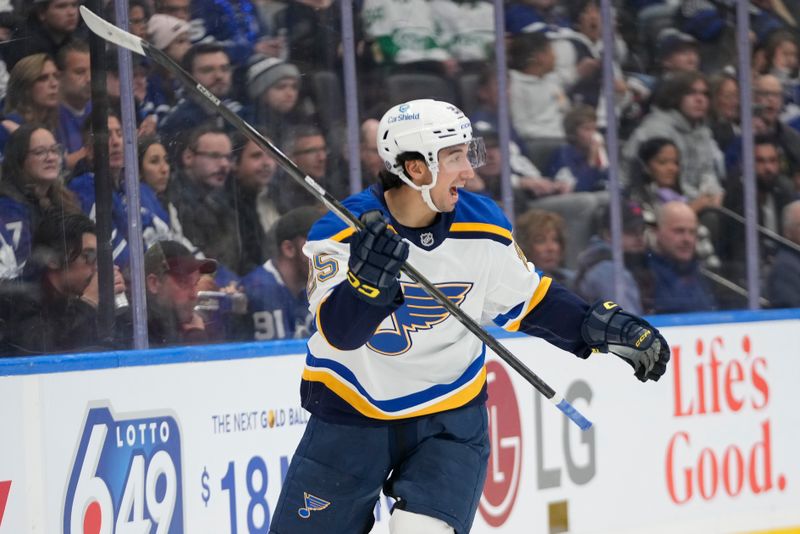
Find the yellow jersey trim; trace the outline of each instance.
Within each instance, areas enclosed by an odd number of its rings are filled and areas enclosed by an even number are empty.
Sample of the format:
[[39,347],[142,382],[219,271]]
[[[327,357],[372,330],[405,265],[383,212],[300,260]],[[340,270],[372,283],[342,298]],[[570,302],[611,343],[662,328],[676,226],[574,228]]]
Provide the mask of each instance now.
[[520,318],[510,324],[505,329],[511,332],[515,332],[518,331],[522,321],[544,298],[552,282],[552,279],[548,277],[542,277],[524,313],[520,315]]
[[[348,227],[335,234],[329,238],[334,241],[341,242],[348,238],[356,232],[355,228],[348,226]],[[386,226],[393,232],[397,233],[396,229],[390,224]]]
[[342,230],[331,237],[330,238],[331,240],[339,242],[343,241],[349,237],[356,232],[355,228],[349,226]]
[[461,222],[457,223],[453,223],[450,227],[450,232],[482,232],[496,234],[511,240],[513,239],[511,231],[503,227],[487,223],[468,223]]
[[305,368],[301,378],[307,381],[321,382],[364,416],[382,420],[396,420],[432,414],[458,408],[466,404],[477,396],[481,391],[486,380],[486,369],[484,365],[478,374],[469,384],[455,394],[427,407],[400,415],[392,415],[380,410],[370,403],[349,385],[327,372]]

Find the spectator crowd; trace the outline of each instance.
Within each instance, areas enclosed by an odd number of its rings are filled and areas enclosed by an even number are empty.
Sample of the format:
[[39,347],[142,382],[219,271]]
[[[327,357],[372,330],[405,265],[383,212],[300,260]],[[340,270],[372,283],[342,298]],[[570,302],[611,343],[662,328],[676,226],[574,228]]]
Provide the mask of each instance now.
[[[493,3],[486,0],[356,0],[353,7],[361,144],[356,151],[346,146],[341,8],[332,0],[129,0],[128,30],[167,54],[232,110],[255,127],[335,198],[344,198],[353,187],[373,185],[382,166],[376,150],[377,119],[393,104],[417,98],[438,98],[461,106],[486,144],[486,163],[466,186],[503,204],[502,161],[498,128],[499,85],[508,86],[511,132],[508,150],[516,240],[533,265],[591,301],[609,294],[613,269],[608,190],[609,162],[605,133],[611,111],[619,123],[625,292],[619,302],[634,313],[675,313],[742,308],[747,304],[740,80],[735,69],[735,3],[722,0],[615,0],[612,100],[603,95],[600,0],[506,0],[507,84],[497,82]],[[305,293],[310,264],[302,251],[307,232],[325,208],[281,169],[275,160],[184,89],[173,73],[139,56],[133,57],[135,140],[126,140],[120,117],[120,83],[116,48],[107,49],[108,144],[101,159],[95,154],[89,33],[79,15],[80,0],[0,0],[0,357],[130,346],[130,240],[124,170],[137,163],[150,342],[152,346],[305,337],[314,329]],[[755,182],[759,231],[758,260],[765,304],[776,308],[800,306],[800,0],[752,0],[750,6]],[[97,330],[98,286],[95,182],[95,161],[106,161],[112,192],[111,218],[117,329],[102,339]],[[360,155],[362,176],[349,176],[351,153]],[[137,162],[125,161],[125,141],[138,147]],[[105,0],[102,17],[114,22],[115,5]]]

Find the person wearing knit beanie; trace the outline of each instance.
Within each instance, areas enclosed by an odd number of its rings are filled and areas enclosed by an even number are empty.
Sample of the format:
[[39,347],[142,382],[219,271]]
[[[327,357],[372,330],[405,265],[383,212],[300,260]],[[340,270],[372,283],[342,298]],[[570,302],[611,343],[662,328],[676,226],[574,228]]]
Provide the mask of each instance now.
[[192,45],[189,36],[190,25],[185,21],[169,15],[159,13],[152,16],[148,21],[147,32],[149,41],[157,48],[163,51],[176,62],[180,63],[183,57]]
[[270,137],[280,146],[287,129],[308,119],[301,108],[299,96],[300,82],[300,72],[297,66],[279,59],[269,57],[259,54],[255,54],[247,61],[246,81],[247,85],[246,91],[255,112],[255,121],[257,125],[265,127]]
[[[293,64],[279,59],[256,54],[248,60],[247,79],[247,89],[248,95],[253,102],[257,104],[267,98],[265,93],[269,92],[276,93],[276,90],[280,90],[282,97],[274,93],[270,99],[269,105],[284,113],[292,109],[297,101],[300,77],[299,69]],[[278,83],[281,87],[275,87]]]

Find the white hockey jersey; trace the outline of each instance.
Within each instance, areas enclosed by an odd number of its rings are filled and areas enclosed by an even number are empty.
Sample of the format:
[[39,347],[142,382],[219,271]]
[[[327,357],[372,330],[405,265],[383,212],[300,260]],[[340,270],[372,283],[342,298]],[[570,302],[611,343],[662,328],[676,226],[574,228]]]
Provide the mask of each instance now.
[[[315,224],[303,250],[311,260],[308,294],[311,310],[317,322],[317,332],[310,338],[302,388],[303,404],[312,413],[334,415],[351,410],[363,417],[385,421],[420,416],[468,405],[483,393],[486,379],[484,363],[485,349],[483,343],[421,288],[404,275],[400,280],[405,302],[381,322],[373,332],[365,332],[366,343],[351,350],[341,350],[331,339],[365,320],[360,314],[375,314],[378,321],[387,311],[353,299],[356,305],[339,304],[333,316],[320,313],[338,285],[345,281],[342,291],[351,291],[346,279],[348,267],[349,239],[355,231],[330,213]],[[480,322],[491,320],[508,330],[517,331],[521,321],[547,294],[551,279],[540,277],[513,241],[509,222],[491,199],[461,190],[455,212],[440,215],[432,226],[424,229],[403,228],[393,219],[385,205],[380,186],[373,187],[346,200],[344,204],[357,216],[369,210],[380,209],[397,232],[410,242],[409,262],[472,318]]]

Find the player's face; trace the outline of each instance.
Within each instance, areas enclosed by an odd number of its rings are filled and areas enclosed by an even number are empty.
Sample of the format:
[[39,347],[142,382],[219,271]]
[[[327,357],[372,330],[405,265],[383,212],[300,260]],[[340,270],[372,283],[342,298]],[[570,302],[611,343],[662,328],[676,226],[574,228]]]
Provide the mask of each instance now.
[[443,212],[450,212],[454,210],[458,199],[458,190],[464,187],[468,181],[474,178],[475,173],[468,156],[468,146],[464,144],[439,150],[439,168],[437,182],[431,191],[431,198],[438,209]]
[[169,181],[170,169],[165,148],[161,143],[154,143],[148,147],[142,159],[142,170],[141,168],[142,179],[157,193],[163,193],[166,189]]

